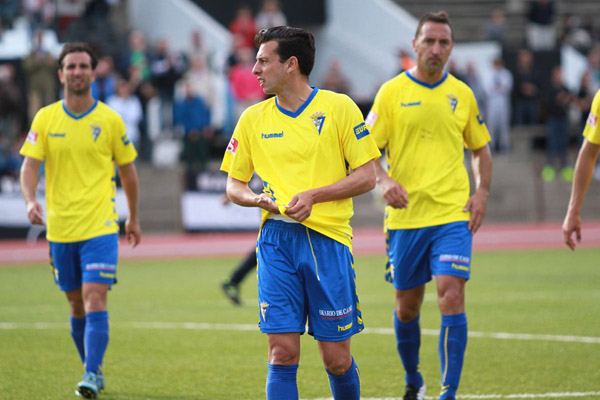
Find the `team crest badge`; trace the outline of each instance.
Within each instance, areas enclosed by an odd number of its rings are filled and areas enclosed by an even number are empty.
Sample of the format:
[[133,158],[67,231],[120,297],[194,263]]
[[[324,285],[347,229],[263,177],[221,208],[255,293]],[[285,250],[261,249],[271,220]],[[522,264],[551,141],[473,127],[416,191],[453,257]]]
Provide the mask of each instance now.
[[263,301],[260,305],[260,309],[263,321],[267,322],[266,321],[266,315],[267,309],[269,305],[268,303],[264,302]]
[[318,131],[318,132],[320,136],[321,131],[325,118],[325,114],[322,112],[317,112],[310,116],[312,119],[314,124]]
[[448,94],[447,97],[449,101],[453,113],[454,113],[458,103],[458,100],[456,96],[452,94]]
[[96,141],[101,132],[101,126],[96,124],[92,124],[91,127],[91,129],[93,137],[94,142]]

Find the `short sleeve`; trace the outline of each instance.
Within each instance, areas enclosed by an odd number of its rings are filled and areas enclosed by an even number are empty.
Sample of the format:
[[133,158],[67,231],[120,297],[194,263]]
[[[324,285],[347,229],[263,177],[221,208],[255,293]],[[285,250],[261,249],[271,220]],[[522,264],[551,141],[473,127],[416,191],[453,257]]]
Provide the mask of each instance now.
[[249,182],[253,176],[254,170],[254,166],[252,160],[252,154],[248,132],[250,127],[250,118],[248,118],[247,112],[244,112],[240,118],[228,145],[221,165],[221,170],[227,172],[233,178],[245,182]]
[[374,103],[365,121],[372,134],[376,144],[379,149],[384,149],[387,145],[392,131],[391,126],[390,114],[387,109],[389,103],[385,99],[388,85],[384,84],[378,92],[375,98]]
[[121,117],[117,115],[112,125],[114,131],[113,144],[113,152],[115,160],[118,165],[124,165],[133,162],[137,157],[137,152],[130,138],[126,131],[125,125]]
[[463,134],[465,147],[471,150],[476,150],[485,146],[491,139],[485,123],[481,115],[474,94],[469,88],[466,94],[469,99],[469,107],[470,107],[468,119]]
[[339,114],[343,117],[338,123],[342,140],[343,150],[345,158],[351,168],[355,169],[380,156],[380,152],[377,147],[368,128],[363,119],[362,114],[354,102],[348,97],[344,95],[341,104],[343,108]]
[[46,125],[44,109],[41,109],[35,116],[25,141],[20,150],[21,155],[33,158],[42,161],[45,159],[46,151]]
[[595,95],[592,104],[590,112],[588,116],[584,130],[583,135],[591,143],[600,145],[600,127],[598,123],[598,117],[600,114],[600,89]]

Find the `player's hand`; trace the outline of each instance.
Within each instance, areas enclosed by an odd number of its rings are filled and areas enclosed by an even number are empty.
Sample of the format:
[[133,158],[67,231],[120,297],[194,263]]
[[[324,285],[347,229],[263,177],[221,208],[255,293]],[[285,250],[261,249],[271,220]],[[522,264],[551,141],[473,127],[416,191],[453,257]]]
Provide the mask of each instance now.
[[141,239],[141,229],[138,220],[134,219],[128,218],[125,223],[126,237],[128,244],[132,247],[136,247],[140,243]]
[[385,176],[380,179],[379,184],[383,198],[390,207],[401,209],[408,207],[408,195],[406,189],[401,185],[397,182],[388,176]]
[[299,193],[292,198],[286,207],[285,214],[291,218],[299,222],[303,222],[305,220],[310,216],[312,211],[312,207],[314,204],[314,200],[310,190],[303,192]]
[[271,197],[264,193],[262,193],[258,195],[256,205],[261,208],[265,209],[265,210],[274,214],[280,214],[279,208],[278,207]]
[[471,196],[463,210],[465,212],[471,212],[471,215],[468,227],[472,234],[475,234],[480,227],[483,222],[486,212],[487,205],[487,201],[489,197],[489,193],[485,190],[481,189],[478,189],[473,196]]
[[[581,242],[582,235],[581,234],[581,219],[579,215],[573,215],[568,212],[562,226],[562,230],[565,242],[565,243],[571,250],[575,250],[577,244]],[[575,237],[577,242],[573,239],[573,233],[575,233]]]
[[44,218],[44,214],[42,206],[36,201],[32,200],[27,203],[27,214],[29,219],[32,224],[45,225]]

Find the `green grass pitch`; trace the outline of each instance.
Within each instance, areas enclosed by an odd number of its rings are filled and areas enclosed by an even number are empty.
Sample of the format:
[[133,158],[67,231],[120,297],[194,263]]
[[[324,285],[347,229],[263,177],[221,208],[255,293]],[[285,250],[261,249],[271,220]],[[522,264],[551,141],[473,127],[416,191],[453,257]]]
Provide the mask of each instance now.
[[[104,368],[107,386],[100,399],[117,400],[265,399],[266,339],[257,329],[256,280],[253,275],[242,285],[243,307],[234,307],[221,293],[219,285],[239,260],[220,258],[121,262],[118,273],[119,282],[109,295],[111,335]],[[487,252],[474,254],[472,278],[467,285],[467,312],[470,331],[483,333],[469,339],[459,395],[468,395],[472,398],[508,398],[516,394],[573,393],[587,394],[577,398],[600,399],[600,249],[579,249],[575,252],[563,250]],[[54,285],[47,265],[0,267],[0,400],[40,399],[74,399],[74,389],[83,372],[68,331],[68,306],[63,294]],[[383,280],[384,257],[356,257],[358,289],[367,330],[353,338],[353,353],[361,371],[362,394],[364,398],[400,398],[404,388],[403,374],[391,329],[394,294],[391,286]],[[439,391],[439,366],[436,334],[440,319],[433,286],[429,284],[421,317],[423,332],[421,355],[421,368],[428,386],[428,399]],[[298,380],[301,399],[330,398],[328,383],[313,338],[304,334]],[[492,337],[494,333],[529,334],[525,339]],[[368,328],[386,328],[382,331],[368,333]],[[573,336],[561,342],[557,336]]]

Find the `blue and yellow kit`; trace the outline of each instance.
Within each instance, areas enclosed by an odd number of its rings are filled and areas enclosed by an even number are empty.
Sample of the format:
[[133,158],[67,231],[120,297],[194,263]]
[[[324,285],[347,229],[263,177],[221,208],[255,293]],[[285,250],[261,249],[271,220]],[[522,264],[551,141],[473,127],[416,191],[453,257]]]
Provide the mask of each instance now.
[[[307,190],[329,185],[346,177],[350,171],[378,158],[380,154],[363,120],[362,113],[348,96],[314,88],[309,98],[296,112],[291,112],[280,107],[275,96],[249,108],[243,113],[237,125],[220,168],[236,180],[248,182],[255,171],[264,182],[264,192],[270,195],[284,215],[286,206],[294,195]],[[309,218],[302,223],[310,228],[350,247],[352,235],[350,220],[353,214],[353,207],[351,198],[315,204]],[[263,221],[270,217],[270,213],[263,210]]]
[[119,232],[118,217],[115,203],[116,183],[115,163],[122,165],[133,162],[137,158],[137,153],[127,134],[123,121],[119,114],[103,103],[96,100],[93,106],[85,113],[76,115],[67,110],[62,100],[41,109],[36,115],[20,153],[26,156],[45,162],[47,217],[47,240],[54,242],[73,242],[85,240],[99,236]]
[[583,134],[584,137],[590,142],[594,144],[600,145],[600,126],[598,123],[598,118],[600,115],[600,89],[594,97]]
[[411,229],[469,220],[470,214],[462,211],[468,201],[470,188],[468,174],[464,164],[464,147],[473,150],[483,148],[490,140],[490,136],[481,116],[472,90],[464,83],[447,73],[435,85],[419,81],[407,71],[388,81],[380,88],[366,122],[379,148],[385,150],[389,175],[407,190],[409,203],[406,209],[386,208],[385,229]]

